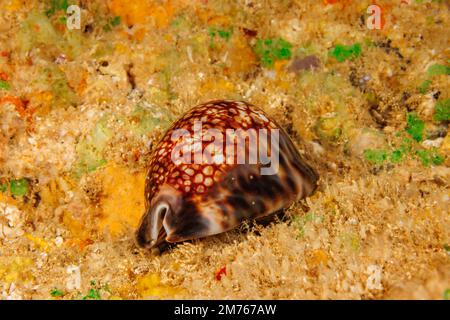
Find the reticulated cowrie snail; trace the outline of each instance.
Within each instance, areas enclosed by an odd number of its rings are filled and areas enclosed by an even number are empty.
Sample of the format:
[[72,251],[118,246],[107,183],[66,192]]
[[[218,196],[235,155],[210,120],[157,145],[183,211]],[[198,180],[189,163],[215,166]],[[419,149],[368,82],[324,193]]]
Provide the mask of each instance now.
[[165,242],[174,243],[213,235],[227,231],[238,226],[245,220],[263,218],[291,205],[294,201],[304,198],[312,194],[316,187],[318,176],[311,167],[304,162],[293,143],[285,132],[260,109],[246,102],[218,100],[199,105],[189,111],[168,130],[153,152],[146,181],[146,210],[141,220],[136,236],[139,245],[148,248],[156,247]]

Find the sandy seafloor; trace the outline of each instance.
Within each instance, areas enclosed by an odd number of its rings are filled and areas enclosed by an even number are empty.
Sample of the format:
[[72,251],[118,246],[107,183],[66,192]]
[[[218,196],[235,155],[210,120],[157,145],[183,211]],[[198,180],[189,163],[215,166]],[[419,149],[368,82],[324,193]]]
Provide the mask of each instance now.
[[[67,30],[63,2],[37,1],[0,0],[0,299],[164,299],[168,298],[223,299],[448,299],[450,286],[449,189],[449,5],[447,1],[377,1],[382,10],[382,30],[366,28],[368,1],[274,0],[68,1],[81,7],[81,30]],[[215,237],[180,244],[159,256],[136,248],[133,234],[144,208],[144,181],[151,150],[172,121],[194,105],[213,99],[242,99],[262,108],[289,133],[300,151],[321,176],[316,194],[286,210],[290,218],[264,227],[250,225]]]

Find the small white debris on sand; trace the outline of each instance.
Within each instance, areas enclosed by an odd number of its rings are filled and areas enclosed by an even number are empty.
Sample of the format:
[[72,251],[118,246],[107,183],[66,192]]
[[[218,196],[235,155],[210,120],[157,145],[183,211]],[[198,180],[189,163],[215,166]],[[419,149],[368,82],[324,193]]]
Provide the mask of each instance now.
[[16,238],[22,236],[24,232],[21,228],[21,213],[17,207],[0,202],[0,239],[11,239]]
[[383,287],[381,283],[382,272],[382,268],[380,266],[376,265],[369,265],[367,269],[367,274],[369,274],[369,276],[366,282],[366,285],[367,289],[372,290],[383,290]]
[[7,289],[1,292],[1,296],[0,297],[5,299],[6,300],[22,300],[23,298],[21,293],[19,289],[17,289],[16,285],[13,283],[12,282],[9,286],[9,287],[10,288],[6,287]]
[[422,142],[422,145],[427,148],[439,148],[442,144],[444,140],[444,138],[436,138],[438,139],[430,140],[426,140]]
[[62,237],[61,236],[57,236],[59,237],[56,237],[54,241],[55,241],[56,246],[59,247],[63,244],[64,241]]
[[69,290],[79,290],[81,287],[81,274],[79,266],[72,265],[68,267],[67,266],[66,272],[70,275],[67,277],[66,284],[66,288]]

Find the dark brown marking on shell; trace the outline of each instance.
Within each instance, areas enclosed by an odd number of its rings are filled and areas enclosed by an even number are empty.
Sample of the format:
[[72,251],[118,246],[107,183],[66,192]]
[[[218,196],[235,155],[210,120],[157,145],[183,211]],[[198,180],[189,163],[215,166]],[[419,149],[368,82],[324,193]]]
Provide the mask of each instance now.
[[171,215],[167,223],[174,227],[171,231],[172,235],[168,242],[177,242],[181,239],[189,238],[193,234],[204,234],[208,229],[209,224],[208,220],[204,218],[198,211],[196,204],[192,201],[186,201],[183,206],[183,210],[181,214],[175,215]]

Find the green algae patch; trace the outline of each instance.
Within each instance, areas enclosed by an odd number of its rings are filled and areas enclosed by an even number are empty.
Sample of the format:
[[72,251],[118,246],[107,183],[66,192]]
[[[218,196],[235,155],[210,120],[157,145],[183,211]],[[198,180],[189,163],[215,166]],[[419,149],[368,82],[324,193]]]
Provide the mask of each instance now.
[[358,43],[351,45],[347,45],[338,44],[330,50],[329,55],[334,58],[339,62],[343,62],[350,59],[358,58],[361,54],[362,50],[361,49],[361,45]]
[[428,80],[424,80],[417,88],[418,92],[422,94],[426,94],[429,91],[432,81],[427,79]]
[[450,67],[443,65],[438,64],[434,64],[430,66],[427,71],[427,75],[431,77],[435,76],[444,75],[450,75]]
[[106,161],[103,157],[103,152],[113,134],[106,126],[106,119],[104,119],[99,121],[89,135],[77,144],[76,149],[77,157],[78,159],[75,171],[76,176],[80,176],[85,173],[92,172],[106,164]]
[[418,117],[416,113],[408,113],[407,116],[407,126],[405,130],[415,141],[420,142],[423,140],[423,132],[425,127],[425,123]]
[[11,88],[10,84],[7,82],[3,80],[0,80],[0,89],[5,90],[10,90]]
[[258,39],[254,48],[254,51],[259,58],[262,66],[267,67],[273,67],[276,60],[289,60],[292,56],[292,44],[281,38],[276,39]]
[[435,106],[434,120],[439,121],[450,121],[450,99],[445,99],[447,100],[438,101]]
[[50,291],[50,295],[55,298],[58,298],[64,296],[65,294],[64,292],[56,288],[55,288]]
[[436,149],[431,149],[433,150],[418,150],[417,149],[416,154],[421,161],[423,165],[427,167],[431,165],[431,164],[436,165],[440,165],[444,162],[444,158],[441,154],[440,155]]
[[388,159],[388,153],[386,150],[380,149],[366,149],[363,154],[366,160],[374,164],[381,164]]
[[27,194],[29,190],[29,183],[27,179],[23,178],[22,179],[14,180],[13,179],[10,183],[10,191],[13,196],[23,196]]

